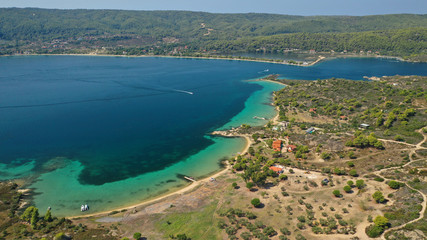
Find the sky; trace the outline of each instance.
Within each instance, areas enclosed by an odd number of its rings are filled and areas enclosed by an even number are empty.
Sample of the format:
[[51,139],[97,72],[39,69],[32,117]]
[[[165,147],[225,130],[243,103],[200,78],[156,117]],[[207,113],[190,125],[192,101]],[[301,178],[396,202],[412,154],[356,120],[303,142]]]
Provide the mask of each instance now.
[[250,12],[265,13],[272,13],[296,15],[369,15],[382,14],[405,13],[427,14],[427,0],[119,0],[67,0],[63,1],[59,0],[0,0],[0,7],[32,7],[45,8],[68,9],[115,9],[138,10],[181,10],[200,11],[218,13],[246,13]]

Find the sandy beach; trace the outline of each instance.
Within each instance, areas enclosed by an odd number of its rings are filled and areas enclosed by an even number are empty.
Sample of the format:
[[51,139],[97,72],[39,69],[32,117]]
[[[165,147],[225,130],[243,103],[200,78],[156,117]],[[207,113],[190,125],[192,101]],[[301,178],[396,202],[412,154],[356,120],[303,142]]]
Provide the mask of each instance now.
[[220,60],[243,61],[252,62],[269,63],[287,65],[295,66],[306,67],[312,66],[327,58],[319,55],[318,59],[312,62],[307,62],[307,64],[296,64],[281,60],[280,62],[272,59],[245,59],[237,58],[207,57],[184,56],[177,56],[155,55],[116,55],[106,54],[89,53],[85,54],[40,54],[6,55],[3,56],[88,56],[111,57],[117,57],[140,58],[149,57],[170,58],[193,59],[201,59]]
[[243,59],[239,58],[217,57],[210,57],[180,56],[155,55],[115,55],[107,54],[89,53],[84,54],[33,54],[11,55],[2,55],[5,56],[88,56],[111,57],[119,57],[138,58],[151,57],[168,58],[195,59],[222,60],[241,61],[254,62],[267,63],[287,65],[294,66],[304,67],[308,67],[313,66],[323,61],[331,60],[339,58],[376,58],[393,59],[404,62],[412,62],[399,57],[378,55],[371,56],[351,55],[337,56],[331,57],[327,57],[319,55],[317,59],[311,62],[307,62],[307,64],[298,64],[290,63],[285,60],[278,61],[273,59]]

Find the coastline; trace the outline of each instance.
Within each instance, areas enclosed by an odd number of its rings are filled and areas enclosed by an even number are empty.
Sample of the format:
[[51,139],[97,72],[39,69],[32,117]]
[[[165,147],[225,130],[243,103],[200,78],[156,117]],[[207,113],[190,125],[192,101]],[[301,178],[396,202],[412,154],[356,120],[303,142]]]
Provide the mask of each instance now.
[[[128,198],[127,195],[122,195],[122,200],[117,199],[116,204],[108,206],[106,203],[97,209],[94,208],[87,212],[69,211],[62,211],[60,216],[72,219],[82,217],[86,218],[88,217],[108,214],[114,211],[126,209],[130,209],[131,210],[136,207],[143,208],[149,204],[174,196],[180,196],[192,192],[209,181],[211,177],[215,177],[223,175],[227,177],[230,172],[226,172],[231,168],[228,164],[224,164],[221,166],[217,166],[219,158],[214,159],[217,154],[211,151],[209,155],[206,154],[203,156],[208,157],[213,156],[212,161],[216,166],[205,171],[203,175],[192,174],[191,170],[186,176],[198,176],[197,181],[194,183],[183,181],[178,185],[163,185],[163,191],[159,191],[150,195],[136,198]],[[239,154],[245,154],[251,145],[251,137],[239,136],[234,140],[240,144],[230,146],[227,151],[227,157],[235,156]],[[261,97],[267,102],[271,102],[270,98],[275,88],[282,88],[277,83],[273,84],[267,84],[259,82],[255,85],[263,85],[265,90],[259,90],[260,94],[255,94],[255,98],[251,95],[256,102],[260,102],[259,98]],[[273,107],[269,107],[269,114],[268,118],[274,117],[276,113]],[[237,119],[240,124],[245,123],[245,119],[249,117],[244,114]],[[254,100],[248,106],[252,107],[244,108],[250,112],[257,111],[257,108],[253,108]],[[47,193],[48,198],[44,197],[45,203],[56,197],[48,195]],[[46,176],[46,179],[52,180],[52,176],[56,174],[51,174]],[[73,166],[73,169],[79,170],[80,166]],[[255,113],[250,113],[250,121]],[[40,202],[35,201],[30,204],[39,204]],[[114,195],[116,191],[111,191],[110,195]],[[42,189],[43,185],[38,188],[33,189]],[[264,126],[265,122],[259,122]],[[104,188],[107,190],[116,188]],[[229,140],[220,140],[224,142]],[[84,196],[79,197],[81,200]],[[261,109],[265,109],[264,105]],[[204,164],[202,160],[200,164]],[[62,177],[59,181],[63,181]]]
[[[185,194],[190,191],[209,181],[211,177],[218,177],[226,173],[230,169],[230,165],[227,163],[226,167],[216,172],[213,172],[212,175],[206,177],[191,184],[186,186],[182,186],[182,188],[178,188],[171,190],[171,192],[160,195],[151,199],[142,200],[141,202],[132,205],[100,212],[93,213],[93,214],[73,216],[67,217],[71,219],[80,218],[84,218],[102,215],[104,215],[114,211],[126,209],[130,210],[136,207],[140,207],[149,204],[151,204],[164,199],[178,194]],[[246,153],[251,144],[251,139],[246,136],[238,136],[245,138],[246,142],[246,146],[242,152],[242,154]],[[280,84],[285,86],[287,85],[276,81],[264,79],[254,80],[257,81],[262,81],[271,82],[276,84]],[[271,120],[277,121],[279,114],[276,106],[276,116]],[[142,57],[156,57],[154,56],[139,56]],[[237,60],[246,61],[241,59],[234,59]],[[130,57],[128,56],[120,56],[123,57]],[[92,55],[95,56],[101,56],[99,55]],[[113,57],[113,55],[107,55]],[[211,57],[207,59],[212,59]]]
[[261,78],[253,81],[258,81],[269,82],[285,86],[285,87],[289,86],[284,83],[277,81],[266,79]]
[[307,64],[296,64],[290,63],[285,60],[278,61],[273,59],[242,59],[235,57],[236,58],[220,57],[206,57],[184,56],[179,56],[157,55],[123,55],[101,54],[91,53],[79,54],[24,54],[8,55],[4,55],[0,56],[0,57],[21,56],[75,56],[98,57],[116,57],[139,58],[150,58],[148,57],[157,58],[165,58],[188,59],[195,59],[218,60],[243,61],[250,62],[268,63],[287,65],[291,66],[308,67],[313,66],[321,62],[341,58],[376,58],[393,59],[404,62],[412,62],[399,57],[377,55],[371,56],[348,55],[342,56],[326,57],[319,55],[317,59]]
[[[123,210],[127,210],[127,211],[154,203],[165,199],[172,196],[185,194],[190,191],[200,186],[205,183],[209,182],[211,178],[217,178],[227,173],[231,169],[231,165],[227,162],[226,166],[225,168],[211,174],[200,180],[197,180],[189,185],[182,188],[179,188],[174,191],[156,197],[152,199],[147,199],[140,202],[136,204],[130,206],[126,206],[119,208],[110,209],[107,211],[98,212],[91,214],[72,216],[66,217],[70,219],[75,219],[95,217],[101,217],[115,211],[119,212]],[[218,136],[227,137],[235,137],[244,138],[246,142],[245,146],[241,152],[236,151],[237,155],[243,155],[247,153],[250,147],[254,143],[249,135],[236,135],[230,136],[222,134],[213,134]],[[258,79],[252,81],[264,81],[282,85],[287,86],[286,84],[266,79]],[[272,121],[277,121],[279,114],[277,107],[274,107],[276,114]],[[213,133],[222,131],[218,130],[213,132]]]
[[[193,182],[187,186],[163,195],[158,196],[152,199],[143,200],[142,202],[129,206],[119,208],[111,209],[107,211],[99,212],[91,214],[74,216],[67,217],[65,218],[72,219],[76,219],[94,217],[99,217],[110,213],[114,211],[118,211],[127,210],[127,211],[153,203],[154,203],[175,195],[181,195],[186,193],[196,188],[202,184],[209,182],[211,178],[217,178],[221,176],[231,169],[231,164],[227,163],[225,168],[206,177],[200,180]],[[239,155],[244,155],[249,149],[252,144],[252,140],[247,136],[238,136],[246,139],[246,144],[244,148]]]
[[[125,206],[118,208],[114,208],[104,211],[91,214],[87,214],[74,216],[68,216],[65,218],[73,219],[77,219],[95,217],[102,217],[110,213],[115,211],[119,212],[123,210],[131,211],[131,210],[145,206],[163,200],[172,196],[179,195],[183,195],[210,181],[211,178],[217,178],[227,173],[231,169],[231,165],[227,162],[226,167],[218,171],[206,176],[205,178],[198,180],[186,186],[177,189],[163,195],[160,195],[151,199],[142,200],[141,202],[129,206]],[[230,136],[219,134],[214,134],[223,137],[237,137],[245,139],[246,143],[244,147],[240,152],[236,151],[236,155],[243,155],[247,153],[250,147],[254,143],[249,135],[236,135]],[[264,81],[282,85],[287,86],[282,83],[264,79],[253,80],[256,81]],[[276,113],[274,119],[278,118],[279,114],[275,106],[275,111]]]
[[[227,173],[231,169],[231,165],[227,162],[224,168],[207,175],[202,179],[193,182],[186,186],[179,187],[172,189],[166,193],[156,196],[153,198],[145,199],[135,204],[130,205],[124,205],[121,207],[117,207],[109,209],[104,211],[96,212],[92,214],[86,214],[74,216],[65,216],[70,219],[74,219],[96,217],[102,217],[110,213],[115,211],[119,212],[123,210],[131,210],[149,205],[173,196],[186,194],[208,182],[213,178],[219,177]],[[245,139],[246,144],[242,150],[238,151],[238,149],[233,152],[237,155],[243,155],[247,153],[250,147],[253,143],[251,136],[247,135],[239,135],[229,136],[218,134],[218,136],[227,137],[236,137]],[[262,79],[252,80],[255,81],[264,81],[285,86],[287,86],[282,83],[269,80]],[[278,115],[277,108],[275,108],[275,119]]]
[[[211,178],[217,178],[227,173],[231,169],[231,165],[227,162],[225,168],[211,174],[200,180],[197,180],[189,185],[182,188],[179,188],[163,195],[160,195],[152,199],[147,199],[140,202],[136,204],[130,206],[126,206],[119,208],[110,209],[106,211],[98,212],[91,214],[73,216],[65,217],[71,219],[75,219],[95,217],[101,217],[107,215],[112,212],[116,211],[121,212],[119,211],[125,210],[129,211],[133,209],[145,206],[165,199],[172,196],[179,195],[183,195],[192,190],[210,181]],[[223,137],[235,137],[244,138],[246,142],[245,146],[241,152],[236,151],[237,155],[243,155],[247,153],[250,147],[254,143],[249,135],[237,135],[229,136],[221,134],[214,134]],[[266,79],[257,79],[256,81],[262,81],[269,82],[282,85],[287,86],[286,84]],[[279,116],[279,112],[277,107],[274,107],[276,114],[272,120],[276,123]]]

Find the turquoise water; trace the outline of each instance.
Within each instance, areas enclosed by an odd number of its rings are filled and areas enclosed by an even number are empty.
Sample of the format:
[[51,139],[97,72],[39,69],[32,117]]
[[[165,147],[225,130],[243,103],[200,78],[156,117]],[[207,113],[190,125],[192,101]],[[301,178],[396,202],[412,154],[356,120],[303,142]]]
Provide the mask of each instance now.
[[200,177],[218,170],[220,160],[241,151],[245,145],[244,139],[215,138],[209,137],[208,133],[217,129],[231,128],[246,123],[252,125],[263,125],[265,121],[253,119],[253,116],[271,118],[276,114],[271,104],[271,93],[284,86],[267,82],[252,82],[247,80],[261,77],[265,68],[286,78],[303,79],[316,79],[339,77],[359,80],[366,76],[427,74],[426,64],[417,64],[378,59],[341,59],[324,62],[315,66],[305,68],[274,64],[237,61],[155,58],[79,57],[67,56],[34,56],[30,57],[4,57],[0,59],[0,180],[28,177],[32,180],[30,186],[35,191],[34,202],[41,209],[51,206],[56,215],[63,216],[80,215],[80,204],[87,203],[91,206],[90,213],[133,204],[183,186],[185,182],[178,178],[178,174]]
[[[281,89],[285,86],[269,82],[256,81],[258,82],[249,82],[247,83],[262,85],[263,89],[255,92],[246,100],[244,109],[238,114],[231,119],[227,124],[220,128],[221,130],[225,129],[229,129],[240,126],[243,123],[248,124],[252,126],[257,126],[264,125],[271,119],[275,117],[276,113],[275,109],[272,105],[272,93]],[[259,119],[253,119],[254,116],[263,117],[269,120]]]

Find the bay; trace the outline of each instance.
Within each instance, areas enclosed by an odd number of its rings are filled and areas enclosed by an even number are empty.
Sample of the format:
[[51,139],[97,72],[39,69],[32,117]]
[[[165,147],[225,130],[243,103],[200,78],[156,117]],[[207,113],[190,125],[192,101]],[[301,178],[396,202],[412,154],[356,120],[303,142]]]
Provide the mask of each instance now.
[[219,160],[241,151],[245,145],[244,140],[210,137],[208,133],[217,129],[236,127],[243,123],[262,125],[266,121],[256,120],[252,116],[271,118],[276,114],[271,104],[271,93],[284,87],[275,83],[246,81],[261,77],[266,74],[278,74],[286,78],[311,80],[338,77],[359,80],[366,76],[427,74],[426,64],[402,62],[384,59],[337,59],[323,62],[311,67],[300,67],[277,64],[222,60],[158,58],[89,57],[73,56],[25,56],[25,57],[0,57],[0,179],[26,178],[31,180],[30,186],[36,192],[33,201],[40,208],[52,207],[56,215],[63,216],[78,215],[80,204],[87,203],[91,205],[91,212],[102,211],[135,203],[181,187],[187,183],[178,178],[177,173],[198,177],[205,176],[220,169]]

